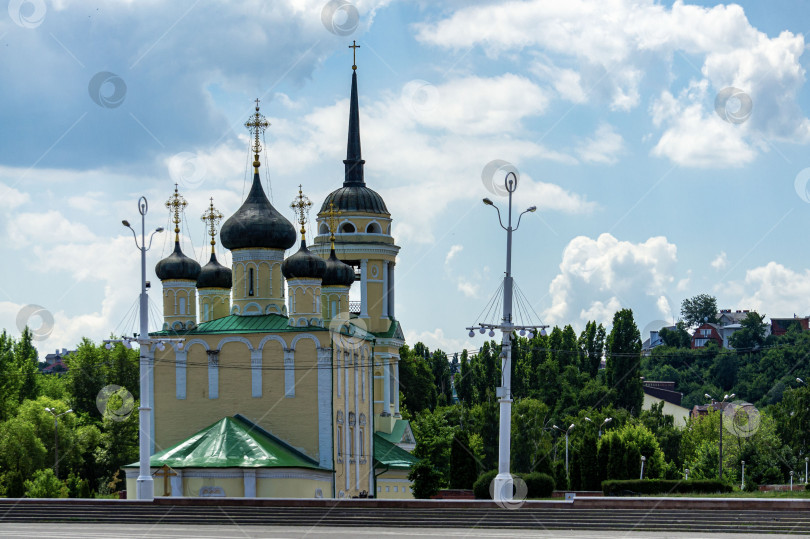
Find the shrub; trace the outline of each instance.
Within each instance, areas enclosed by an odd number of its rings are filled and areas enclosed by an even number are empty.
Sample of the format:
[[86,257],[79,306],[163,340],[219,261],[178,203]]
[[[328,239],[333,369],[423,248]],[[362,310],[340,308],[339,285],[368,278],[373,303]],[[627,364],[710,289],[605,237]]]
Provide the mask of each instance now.
[[476,480],[473,485],[473,491],[476,499],[491,499],[490,488],[490,484],[498,474],[497,470],[493,470],[481,474]]
[[55,476],[52,469],[48,468],[35,471],[31,480],[24,480],[25,497],[32,498],[68,498],[68,489],[66,485]]
[[527,485],[527,498],[547,498],[551,496],[555,488],[555,483],[553,478],[549,475],[544,473],[535,472],[520,476]]
[[642,494],[692,493],[698,494],[719,493],[727,493],[733,490],[729,484],[718,480],[665,480],[661,479],[639,480],[607,480],[602,482],[603,493],[608,496],[616,496]]
[[744,491],[747,492],[755,492],[759,490],[759,486],[756,482],[752,481],[747,481],[744,486]]
[[441,473],[425,460],[422,460],[414,466],[409,473],[408,477],[412,482],[412,492],[415,498],[420,499],[428,499],[437,493],[441,485]]

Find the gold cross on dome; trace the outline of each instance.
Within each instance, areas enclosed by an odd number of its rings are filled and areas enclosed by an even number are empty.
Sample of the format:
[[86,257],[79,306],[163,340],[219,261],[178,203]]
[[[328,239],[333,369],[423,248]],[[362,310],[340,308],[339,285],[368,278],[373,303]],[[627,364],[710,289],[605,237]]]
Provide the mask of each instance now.
[[179,225],[181,220],[180,217],[180,213],[184,210],[187,205],[186,201],[178,191],[178,185],[176,182],[174,193],[165,204],[165,205],[173,215],[173,221],[175,225],[175,232],[176,236],[175,241],[179,243],[179,234],[180,230]]
[[305,239],[305,225],[307,221],[307,214],[312,203],[302,192],[302,186],[299,184],[299,193],[290,206],[296,214],[297,219],[301,226],[300,232],[302,236],[302,240]]
[[353,45],[348,46],[348,48],[352,48],[353,50],[353,62],[352,69],[355,70],[357,69],[356,62],[356,49],[361,47],[358,45],[356,45],[356,40],[353,40]]
[[254,140],[252,147],[254,154],[254,162],[253,164],[255,172],[258,173],[258,169],[260,165],[259,156],[262,148],[259,139],[260,134],[264,133],[265,129],[271,125],[259,111],[259,97],[255,101],[256,104],[254,113],[251,117],[245,124],[253,136]]
[[215,238],[217,232],[216,227],[224,216],[217,210],[215,208],[213,204],[213,199],[211,196],[210,201],[210,205],[208,210],[202,214],[201,220],[205,223],[208,228],[208,232],[211,237],[210,245],[211,245],[212,254],[214,254]]
[[337,227],[337,221],[342,212],[340,211],[335,211],[334,207],[334,203],[330,202],[329,207],[329,211],[325,212],[330,232],[330,240],[332,244],[332,248],[334,248],[335,234]]

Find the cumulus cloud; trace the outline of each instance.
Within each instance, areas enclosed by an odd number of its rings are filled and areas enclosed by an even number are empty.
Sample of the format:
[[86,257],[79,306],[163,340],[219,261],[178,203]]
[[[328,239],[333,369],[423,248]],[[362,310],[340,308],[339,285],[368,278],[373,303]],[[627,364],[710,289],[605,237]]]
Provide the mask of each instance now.
[[788,317],[794,315],[805,316],[809,314],[807,303],[798,299],[810,296],[810,270],[796,271],[772,260],[766,265],[747,270],[744,279],[740,282],[732,283],[727,287],[730,293],[739,297],[737,304],[769,316],[780,317]]
[[715,259],[710,264],[714,269],[718,270],[722,270],[727,266],[728,262],[726,253],[722,250]]
[[584,139],[577,149],[577,153],[583,161],[592,163],[613,164],[618,161],[618,155],[624,150],[624,141],[621,135],[615,131],[611,125],[607,124],[601,124],[596,130],[593,136]]
[[[417,25],[417,40],[437,46],[460,50],[479,45],[492,57],[528,51],[543,56],[532,64],[531,73],[553,87],[559,97],[575,103],[605,101],[613,110],[628,111],[641,104],[639,88],[649,67],[669,64],[678,52],[699,58],[701,79],[689,82],[703,89],[699,92],[666,89],[651,109],[654,124],[662,129],[652,153],[681,165],[693,167],[735,167],[751,162],[759,151],[767,149],[764,139],[802,143],[810,139],[810,124],[796,100],[806,75],[800,58],[804,51],[804,37],[786,31],[772,38],[752,26],[739,5],[695,6],[676,0],[670,8],[652,0],[617,0],[606,3],[575,1],[560,3],[540,0],[472,5],[455,11],[440,20]],[[744,125],[725,124],[714,112],[714,97],[725,87],[737,87],[753,99],[753,113]],[[554,63],[545,57],[553,54]],[[564,61],[571,65],[558,67]]]
[[564,250],[559,274],[552,280],[549,289],[553,304],[545,313],[544,319],[554,324],[566,324],[574,321],[583,322],[593,319],[609,324],[614,312],[621,308],[628,307],[662,316],[671,314],[669,300],[661,298],[674,280],[673,272],[677,257],[677,248],[664,237],[652,237],[642,243],[633,243],[619,240],[607,232],[594,239],[579,235],[571,240]]

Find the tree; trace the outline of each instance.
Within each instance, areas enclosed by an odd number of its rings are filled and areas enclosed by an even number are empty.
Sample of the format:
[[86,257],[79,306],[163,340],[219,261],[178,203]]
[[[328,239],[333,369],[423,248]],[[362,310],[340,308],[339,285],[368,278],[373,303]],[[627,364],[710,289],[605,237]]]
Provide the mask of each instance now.
[[480,467],[473,449],[470,445],[467,431],[462,430],[455,433],[452,442],[450,456],[449,488],[454,489],[471,489],[474,482],[477,479]]
[[21,497],[24,493],[24,480],[32,476],[35,471],[48,465],[46,448],[36,434],[35,428],[31,423],[16,417],[0,425],[0,470],[3,470],[3,480],[7,497]]
[[681,315],[683,320],[687,327],[696,327],[706,322],[713,323],[717,323],[716,312],[717,314],[717,305],[716,298],[707,294],[700,294],[690,298],[684,299],[681,308]]
[[460,373],[456,378],[456,384],[457,394],[460,400],[468,405],[473,405],[473,375],[467,351],[463,350],[461,354],[460,363]]
[[615,313],[613,320],[613,326],[607,338],[607,383],[616,393],[615,407],[624,408],[636,416],[640,414],[643,402],[643,393],[642,382],[640,378],[640,358],[641,346],[640,333],[633,319],[632,309],[623,309]]
[[92,417],[97,418],[101,416],[96,404],[97,395],[105,385],[105,371],[102,359],[101,347],[96,347],[93,342],[85,337],[75,352],[66,358],[69,370],[67,377],[69,390],[73,397],[72,408],[78,412],[88,414]]
[[654,435],[646,426],[639,424],[626,423],[622,428],[605,432],[598,443],[597,451],[600,473],[604,474],[603,479],[635,479],[640,476],[641,462],[641,457],[645,456],[644,478],[659,478],[663,476],[666,467],[663,453]]
[[415,498],[420,499],[428,499],[435,495],[442,486],[441,475],[428,461],[421,461],[412,467],[408,475],[408,479],[412,482],[412,492]]
[[659,336],[666,346],[677,348],[691,348],[691,335],[686,330],[684,320],[679,320],[676,324],[675,329],[661,328],[659,331]]
[[68,498],[68,487],[60,480],[55,476],[52,469],[47,468],[45,469],[37,470],[33,475],[31,480],[25,480],[24,485],[25,497],[32,498]]
[[541,472],[550,472],[551,470],[548,454],[552,446],[550,433],[545,429],[551,423],[549,408],[546,404],[535,399],[528,398],[516,400],[512,408],[511,449],[511,467],[514,472],[528,473],[536,471]]
[[745,318],[741,321],[741,328],[732,335],[728,342],[736,349],[753,349],[761,347],[764,343],[767,326],[764,321],[765,316],[752,311],[747,314]]
[[400,348],[399,375],[400,387],[403,394],[405,404],[412,413],[416,413],[426,409],[432,409],[436,406],[437,394],[433,376],[430,367],[424,357],[413,351],[406,345]]
[[585,329],[581,334],[579,338],[579,346],[581,351],[582,363],[580,370],[588,374],[593,378],[597,376],[603,353],[606,334],[605,328],[601,323],[597,326],[596,321],[589,321],[586,325]]
[[18,385],[18,402],[22,402],[26,399],[32,399],[36,397],[36,377],[38,373],[38,354],[36,349],[33,345],[33,337],[30,330],[26,325],[20,338],[14,346],[14,357],[20,382]]

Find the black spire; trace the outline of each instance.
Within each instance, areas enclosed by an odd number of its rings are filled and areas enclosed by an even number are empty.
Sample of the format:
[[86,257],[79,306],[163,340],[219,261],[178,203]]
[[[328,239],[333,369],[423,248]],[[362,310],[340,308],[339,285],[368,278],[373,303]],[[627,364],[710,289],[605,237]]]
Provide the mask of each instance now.
[[362,159],[361,152],[358,99],[356,69],[353,65],[349,123],[347,153],[347,159],[343,161],[345,166],[345,172],[344,187],[353,186],[365,186],[363,165],[366,162]]

